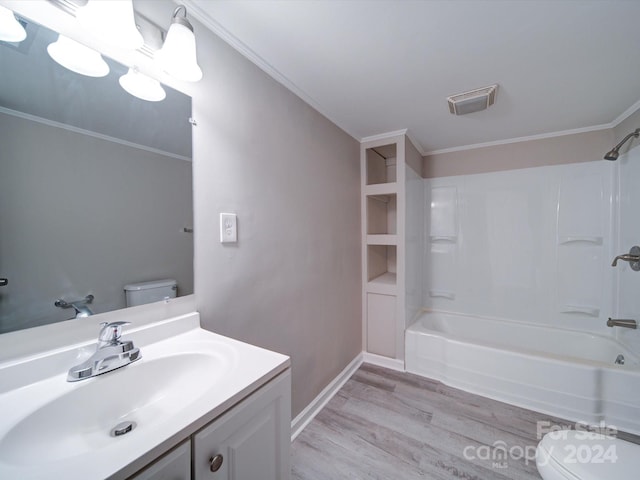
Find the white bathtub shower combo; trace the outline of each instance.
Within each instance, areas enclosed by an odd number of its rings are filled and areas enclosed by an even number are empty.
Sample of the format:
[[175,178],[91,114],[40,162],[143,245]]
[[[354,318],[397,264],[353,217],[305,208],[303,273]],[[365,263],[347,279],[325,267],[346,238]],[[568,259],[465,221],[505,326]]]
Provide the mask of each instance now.
[[640,397],[635,393],[640,382],[640,359],[620,343],[609,337],[573,330],[547,327],[528,323],[456,314],[424,312],[406,332],[406,371],[438,380],[449,385],[498,400],[567,419],[596,425],[603,421],[625,431],[640,433]]
[[407,240],[407,265],[422,263],[422,277],[406,275],[405,370],[478,394],[573,421],[597,425],[601,422],[640,435],[640,344],[636,330],[606,327],[608,317],[633,318],[634,302],[624,284],[640,285],[640,273],[634,278],[628,264],[611,267],[613,257],[628,250],[632,236],[626,235],[617,200],[621,174],[617,169],[640,163],[640,148],[627,163],[603,161],[423,180],[421,192],[417,183],[407,184],[408,202],[422,201],[421,218],[408,216],[406,222],[422,224],[422,233]]

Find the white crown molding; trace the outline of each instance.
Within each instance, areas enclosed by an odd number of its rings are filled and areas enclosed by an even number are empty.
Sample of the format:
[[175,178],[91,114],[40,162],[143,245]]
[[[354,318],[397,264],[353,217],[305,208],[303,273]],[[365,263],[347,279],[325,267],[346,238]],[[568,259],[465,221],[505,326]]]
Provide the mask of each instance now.
[[613,128],[613,123],[599,125],[547,133],[528,136],[518,137],[507,139],[480,143],[461,146],[425,152],[421,152],[423,156],[428,156],[432,155],[449,153],[475,149],[479,148],[497,146],[535,140],[539,140],[557,137],[604,130]]
[[401,136],[407,134],[408,130],[407,129],[403,129],[390,132],[364,137],[359,139],[360,143],[376,142],[390,139],[394,137]]
[[96,138],[118,144],[133,148],[168,157],[191,162],[191,158],[151,147],[131,142],[95,132],[66,124],[18,111],[13,110],[0,106],[0,113],[20,118],[42,124],[53,127]]
[[615,119],[611,122],[612,128],[616,127],[617,126],[638,110],[640,109],[640,100],[638,100],[620,115]]
[[413,145],[418,151],[422,156],[423,154],[421,153],[425,150],[421,144],[414,135],[412,131],[408,129],[406,131],[406,135]]
[[360,141],[360,136],[352,132],[329,114],[313,97],[299,87],[263,58],[214,19],[196,3],[192,0],[183,0],[181,3],[185,5],[189,11],[189,15],[196,19],[225,42],[258,67],[274,79],[296,95],[306,103],[337,126],[346,133],[356,140]]

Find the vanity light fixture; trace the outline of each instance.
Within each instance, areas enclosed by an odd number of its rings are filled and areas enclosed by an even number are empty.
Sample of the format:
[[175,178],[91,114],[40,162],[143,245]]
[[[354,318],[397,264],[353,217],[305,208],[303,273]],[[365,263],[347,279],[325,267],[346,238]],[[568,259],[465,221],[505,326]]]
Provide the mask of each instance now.
[[150,77],[139,72],[136,67],[129,68],[129,69],[127,74],[123,75],[119,78],[119,82],[123,89],[132,95],[143,100],[155,102],[163,100],[166,96],[166,92],[158,81]]
[[105,77],[109,72],[109,66],[98,52],[65,36],[60,34],[57,41],[48,45],[47,50],[50,56],[60,65],[76,73],[93,77]]
[[202,71],[197,63],[196,52],[196,44],[193,27],[186,17],[187,11],[185,5],[180,5],[173,11],[171,23],[162,48],[157,52],[156,57],[163,70],[170,75],[179,80],[194,82],[199,81],[202,77]]
[[77,9],[75,14],[82,27],[100,39],[114,46],[134,50],[144,46],[144,39],[136,25],[132,0],[89,0],[86,5]]
[[12,10],[0,5],[0,41],[16,43],[23,41],[27,35],[26,31],[21,23],[16,18]]

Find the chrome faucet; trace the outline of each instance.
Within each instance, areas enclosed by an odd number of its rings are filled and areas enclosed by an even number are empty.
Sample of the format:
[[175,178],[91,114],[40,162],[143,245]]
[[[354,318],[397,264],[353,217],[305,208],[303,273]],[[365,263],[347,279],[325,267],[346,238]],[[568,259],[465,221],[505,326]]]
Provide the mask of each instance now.
[[608,318],[607,325],[609,327],[613,327],[615,326],[629,328],[633,329],[637,329],[637,324],[636,320],[630,319],[616,319]]
[[84,298],[73,301],[66,301],[60,298],[53,303],[57,307],[65,309],[72,308],[75,310],[75,318],[84,318],[93,315],[93,311],[87,305],[92,303],[94,299],[94,295],[90,294]]
[[130,322],[120,322],[101,323],[101,329],[98,336],[98,340],[96,352],[88,359],[80,364],[73,367],[69,370],[67,380],[69,382],[82,380],[106,373],[127,365],[141,358],[141,354],[139,348],[134,347],[133,342],[129,340],[121,341],[122,327],[129,324]]
[[85,304],[77,305],[79,304],[73,303],[71,305],[75,310],[76,313],[75,318],[85,318],[89,316],[93,315],[93,311]]

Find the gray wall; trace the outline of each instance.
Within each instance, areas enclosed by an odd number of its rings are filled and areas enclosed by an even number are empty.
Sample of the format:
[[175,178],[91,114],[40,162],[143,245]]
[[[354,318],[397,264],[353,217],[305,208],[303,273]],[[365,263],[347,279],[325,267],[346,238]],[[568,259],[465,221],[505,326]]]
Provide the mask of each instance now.
[[10,283],[0,291],[0,332],[8,331],[68,319],[73,315],[73,310],[61,310],[53,305],[56,298],[74,299],[93,293],[96,298],[91,308],[97,313],[125,307],[124,284],[171,277],[177,279],[180,294],[193,293],[193,236],[180,231],[183,226],[192,226],[191,162],[168,157],[86,135],[0,113],[0,276],[9,277]]
[[[359,208],[359,143],[352,138],[201,25],[194,20],[199,60],[204,76],[200,82],[183,86],[182,90],[192,95],[194,116],[198,124],[194,129],[195,295],[204,328],[289,355],[292,360],[292,414],[296,417],[361,351],[360,215]],[[232,212],[238,215],[238,243],[234,245],[219,244],[219,212]],[[135,6],[156,22],[165,22],[175,5],[167,2],[137,1]]]

